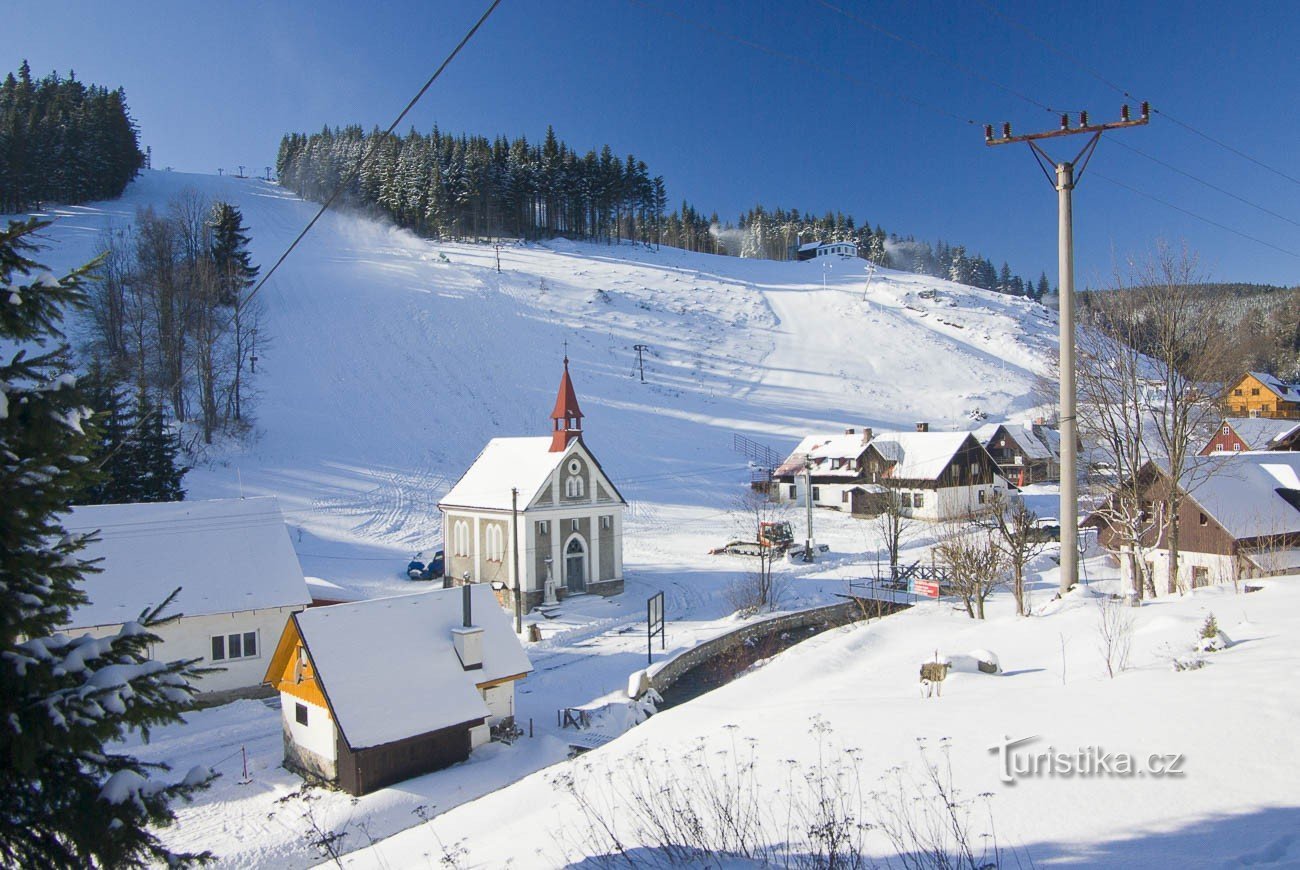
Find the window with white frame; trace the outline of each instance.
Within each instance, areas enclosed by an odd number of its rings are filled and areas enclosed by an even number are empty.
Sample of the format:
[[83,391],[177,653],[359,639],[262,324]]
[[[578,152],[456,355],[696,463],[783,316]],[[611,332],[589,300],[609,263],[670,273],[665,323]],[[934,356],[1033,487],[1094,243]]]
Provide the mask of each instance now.
[[211,636],[211,661],[219,661],[257,657],[259,653],[258,631],[242,632]]
[[580,520],[576,518],[570,520],[570,527],[571,531],[578,531],[580,527]]
[[566,480],[565,488],[567,497],[572,498],[582,497],[584,494],[584,482],[582,477],[577,475],[571,475]]
[[539,521],[537,524],[537,530],[539,535],[549,535],[549,521]]
[[914,494],[913,501],[913,508],[922,508],[924,505],[924,499],[922,493],[919,492]]
[[486,557],[488,561],[502,562],[504,554],[504,534],[501,526],[493,524],[487,527],[485,535],[486,539],[485,543]]
[[459,556],[466,556],[470,555],[470,535],[469,524],[463,520],[457,520],[453,527],[453,554]]
[[612,515],[604,515],[600,517],[600,528],[603,530],[608,530],[612,529]]

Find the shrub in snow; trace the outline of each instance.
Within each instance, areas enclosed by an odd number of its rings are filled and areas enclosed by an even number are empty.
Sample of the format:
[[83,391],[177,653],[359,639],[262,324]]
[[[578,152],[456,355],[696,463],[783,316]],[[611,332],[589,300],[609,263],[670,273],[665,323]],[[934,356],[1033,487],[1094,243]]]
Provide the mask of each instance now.
[[1211,612],[1199,632],[1196,647],[1199,652],[1216,652],[1231,646],[1231,641],[1218,627],[1215,618]]
[[39,267],[26,256],[34,247],[30,237],[47,224],[33,219],[0,231],[0,288],[22,293],[23,305],[0,307],[0,348],[24,347],[0,365],[0,578],[0,798],[0,867],[116,867],[185,863],[205,856],[169,853],[153,831],[172,820],[171,800],[187,797],[211,781],[211,772],[195,771],[176,783],[151,777],[166,766],[146,764],[111,749],[127,732],[179,721],[193,694],[187,678],[199,675],[190,662],[165,663],[148,658],[165,603],[108,638],[70,637],[56,631],[87,598],[79,585],[83,574],[97,570],[77,556],[89,538],[68,536],[58,521],[95,475],[86,459],[96,438],[96,422],[86,408],[57,329],[65,308],[85,305],[82,285],[92,267],[83,267],[60,279],[32,280]]

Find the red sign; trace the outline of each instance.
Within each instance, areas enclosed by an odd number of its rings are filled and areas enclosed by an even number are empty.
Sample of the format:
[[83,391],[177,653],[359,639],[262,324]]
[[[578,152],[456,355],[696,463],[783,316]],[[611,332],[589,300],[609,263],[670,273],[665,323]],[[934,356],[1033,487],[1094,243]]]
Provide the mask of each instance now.
[[939,584],[937,582],[919,581],[914,581],[913,586],[913,592],[918,595],[931,598],[938,598],[940,594]]

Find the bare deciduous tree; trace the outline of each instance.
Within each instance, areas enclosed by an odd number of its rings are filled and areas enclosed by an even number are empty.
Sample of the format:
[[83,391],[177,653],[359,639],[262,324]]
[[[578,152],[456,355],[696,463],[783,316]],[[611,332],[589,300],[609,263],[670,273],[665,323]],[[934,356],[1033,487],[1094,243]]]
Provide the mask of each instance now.
[[[1167,590],[1178,592],[1179,512],[1187,496],[1202,482],[1210,466],[1193,462],[1201,441],[1218,418],[1226,360],[1223,326],[1194,286],[1200,279],[1195,256],[1185,250],[1162,245],[1148,261],[1129,263],[1128,274],[1117,274],[1107,289],[1085,295],[1084,324],[1079,337],[1080,434],[1093,450],[1092,478],[1111,489],[1097,512],[1118,546],[1138,597],[1157,594],[1143,551],[1153,543],[1152,524],[1157,525],[1154,538],[1170,550]],[[1164,487],[1158,508],[1151,502],[1143,469],[1154,460],[1177,486]]]
[[978,525],[992,532],[991,541],[1001,551],[1011,575],[1011,584],[1017,607],[1017,615],[1028,616],[1031,611],[1025,584],[1025,571],[1028,564],[1045,547],[1045,541],[1037,524],[1037,514],[1028,507],[1022,498],[997,492],[985,510],[976,516],[975,520]]
[[985,619],[985,601],[993,591],[1006,583],[1008,566],[1006,558],[995,539],[995,534],[991,529],[952,524],[944,527],[932,552],[937,562],[945,568],[948,574],[947,585],[961,599],[969,616],[975,619]]
[[[776,607],[784,590],[780,574],[774,569],[784,553],[784,549],[772,546],[758,546],[756,555],[744,557],[753,560],[752,567],[733,583],[729,591],[732,604],[740,611],[755,612]],[[748,488],[735,502],[732,513],[736,533],[741,540],[759,542],[763,540],[764,530],[785,521],[788,514],[788,503],[773,500],[763,493]]]
[[1103,595],[1098,598],[1098,615],[1099,649],[1103,656],[1108,675],[1112,678],[1118,673],[1127,668],[1131,646],[1134,622],[1134,612],[1122,597],[1107,595]]
[[872,522],[889,557],[890,573],[891,578],[896,577],[901,549],[914,533],[916,522],[902,503],[902,494],[892,489],[887,489],[883,496],[881,504],[882,509]]

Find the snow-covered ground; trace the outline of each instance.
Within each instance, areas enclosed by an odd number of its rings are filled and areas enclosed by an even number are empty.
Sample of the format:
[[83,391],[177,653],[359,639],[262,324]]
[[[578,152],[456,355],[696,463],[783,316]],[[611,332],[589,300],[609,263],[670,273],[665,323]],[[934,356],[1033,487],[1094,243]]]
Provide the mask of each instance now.
[[[813,720],[828,728],[827,746],[859,750],[858,770],[869,790],[900,765],[920,779],[923,760],[917,741],[925,740],[928,759],[942,762],[946,739],[955,784],[966,798],[989,793],[992,827],[978,812],[970,830],[977,836],[993,828],[1010,867],[1022,862],[1077,867],[1157,867],[1300,866],[1300,797],[1295,788],[1294,724],[1300,716],[1300,699],[1291,688],[1300,651],[1300,577],[1263,582],[1263,590],[1244,595],[1227,586],[1149,602],[1133,614],[1132,650],[1128,668],[1108,679],[1099,647],[1099,583],[1055,602],[1042,592],[1033,618],[1017,618],[1007,597],[998,598],[987,621],[977,623],[945,604],[931,604],[866,625],[858,624],[809,639],[729,685],[653,717],[620,739],[571,763],[588,782],[615,784],[602,793],[619,795],[630,779],[649,772],[639,756],[656,766],[699,757],[724,770],[736,752],[757,759],[755,778],[776,818],[782,818],[790,758],[805,767],[816,762],[820,748]],[[443,845],[462,847],[461,867],[556,866],[579,857],[564,846],[583,840],[584,817],[572,799],[552,784],[558,771],[552,768],[350,857],[348,867],[422,867],[441,858]],[[999,756],[989,748],[1031,736],[1012,754],[1086,751],[1131,754],[1143,768],[1153,755],[1179,756],[1180,776],[1028,776],[1006,784]],[[939,698],[922,699],[916,680],[920,661],[981,649],[994,651],[1004,671],[999,676],[952,671]],[[1170,657],[1187,654],[1210,612],[1235,645],[1206,655],[1203,669],[1174,672]],[[626,801],[612,800],[628,848],[635,850]],[[889,844],[875,838],[874,849],[887,856]],[[1095,560],[1090,573],[1105,573]]]
[[[803,434],[846,426],[965,428],[978,416],[1026,418],[1036,402],[1031,388],[1054,344],[1055,318],[1039,305],[923,277],[882,271],[869,282],[858,261],[779,263],[560,241],[502,249],[500,274],[491,246],[438,244],[354,215],[329,214],[263,290],[269,345],[259,355],[258,437],[244,445],[221,445],[186,479],[191,498],[278,495],[305,572],[365,595],[411,591],[401,572],[411,552],[442,543],[436,503],[491,436],[545,434],[566,341],[589,445],[631,503],[625,530],[626,593],[613,599],[570,600],[529,652],[538,671],[520,686],[519,714],[536,736],[479,752],[467,763],[358,799],[322,789],[300,794],[301,780],[278,768],[281,746],[276,712],[251,700],[192,714],[187,725],[159,730],[140,754],[178,766],[207,763],[225,774],[164,836],[179,848],[211,848],[226,866],[303,866],[319,859],[312,830],[344,832],[341,848],[352,851],[434,815],[437,819],[356,857],[363,866],[422,866],[462,840],[472,866],[543,865],[558,862],[552,830],[575,819],[548,781],[567,752],[555,710],[616,700],[645,657],[645,598],[666,592],[668,655],[736,626],[728,591],[745,562],[706,551],[741,533],[730,507],[749,477],[744,458],[731,451],[736,432],[785,452]],[[1296,859],[1294,842],[1280,840],[1279,814],[1295,813],[1283,772],[1294,766],[1282,742],[1298,710],[1285,690],[1296,656],[1295,593],[1280,582],[1247,597],[1216,590],[1142,609],[1132,671],[1112,681],[1099,677],[1094,606],[1082,596],[1050,606],[1052,563],[1044,556],[1036,567],[1040,615],[1016,621],[999,600],[986,624],[935,606],[810,640],[726,688],[656,717],[588,758],[617,765],[645,741],[668,750],[733,723],[769,749],[769,762],[812,750],[807,719],[820,713],[843,742],[865,747],[869,773],[916,758],[915,737],[948,735],[963,788],[995,791],[1000,838],[1028,848],[1036,862],[1069,856],[1093,865]],[[237,204],[251,230],[255,261],[272,263],[316,209],[268,183],[150,171],[112,203],[54,209],[44,260],[56,270],[90,258],[106,225],[126,225],[140,205],[160,208],[187,188]],[[1117,750],[1187,752],[1189,774],[1182,782],[1032,781],[1001,789],[986,747],[1003,735],[1039,734],[1058,747],[1095,742]],[[818,536],[833,552],[818,566],[787,566],[786,609],[823,604],[873,565],[880,548],[867,523],[818,510]],[[914,681],[921,657],[980,647],[996,650],[1009,674],[998,678],[953,674],[941,701],[921,702]],[[1210,668],[1190,673],[1168,673],[1153,651],[1158,641],[1189,639],[1208,606],[1240,646],[1216,655]],[[634,344],[648,344],[645,385],[636,377]],[[1059,516],[1052,491],[1033,497],[1039,513]],[[1218,831],[1229,837],[1228,851],[1203,847]],[[251,781],[241,784],[244,751]]]

